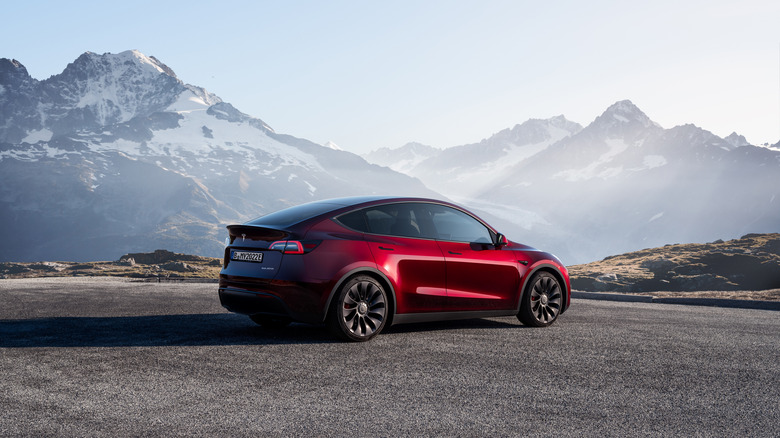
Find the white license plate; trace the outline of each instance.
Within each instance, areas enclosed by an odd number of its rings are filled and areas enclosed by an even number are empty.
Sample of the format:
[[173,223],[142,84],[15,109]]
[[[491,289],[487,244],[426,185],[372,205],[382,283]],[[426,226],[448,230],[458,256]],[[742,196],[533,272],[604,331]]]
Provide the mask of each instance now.
[[235,261],[241,261],[256,262],[261,263],[263,260],[263,254],[264,253],[260,252],[233,251],[231,259]]

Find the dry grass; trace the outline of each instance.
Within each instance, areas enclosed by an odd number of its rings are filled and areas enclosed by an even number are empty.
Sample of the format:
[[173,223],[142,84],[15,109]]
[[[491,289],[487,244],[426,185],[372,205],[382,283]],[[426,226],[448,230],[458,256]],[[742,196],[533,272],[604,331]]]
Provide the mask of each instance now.
[[608,257],[600,261],[568,267],[573,288],[577,290],[601,292],[615,292],[663,297],[700,297],[760,300],[780,300],[780,247],[780,234],[750,234],[738,239],[700,244],[676,244]]

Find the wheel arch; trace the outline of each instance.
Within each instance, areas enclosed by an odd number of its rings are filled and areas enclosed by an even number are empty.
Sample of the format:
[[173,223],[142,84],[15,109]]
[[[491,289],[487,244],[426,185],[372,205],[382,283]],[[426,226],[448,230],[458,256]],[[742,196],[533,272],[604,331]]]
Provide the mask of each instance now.
[[331,310],[332,299],[338,292],[344,283],[359,275],[367,275],[378,281],[386,290],[390,305],[388,320],[385,326],[388,327],[392,325],[396,310],[396,300],[395,291],[389,278],[376,268],[368,267],[358,267],[347,272],[339,279],[331,290],[327,299],[322,319],[323,323],[327,319],[328,314]]
[[526,294],[530,292],[529,286],[530,282],[534,275],[540,272],[548,272],[554,276],[565,293],[565,304],[561,309],[559,314],[563,314],[568,308],[570,293],[567,287],[567,284],[559,269],[555,265],[547,263],[543,263],[533,267],[530,271],[526,273],[526,274],[521,287],[521,292],[517,307],[517,312],[519,313]]

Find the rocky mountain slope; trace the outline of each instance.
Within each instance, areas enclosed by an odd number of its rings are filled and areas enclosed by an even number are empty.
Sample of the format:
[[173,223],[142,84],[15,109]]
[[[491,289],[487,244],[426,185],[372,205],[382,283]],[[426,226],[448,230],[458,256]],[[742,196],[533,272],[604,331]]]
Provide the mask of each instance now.
[[675,244],[607,257],[600,261],[569,267],[573,290],[609,292],[698,291],[731,291],[780,289],[780,234],[770,234],[749,234],[738,239],[701,244]]
[[330,197],[367,194],[435,195],[417,180],[367,162],[359,156],[276,132],[261,120],[245,114],[204,89],[184,83],[163,62],[134,50],[115,54],[84,53],[60,74],[42,81],[32,78],[17,60],[0,59],[0,240],[0,260],[111,260],[121,254],[165,247],[180,252],[220,257],[227,223],[241,222],[287,206]]

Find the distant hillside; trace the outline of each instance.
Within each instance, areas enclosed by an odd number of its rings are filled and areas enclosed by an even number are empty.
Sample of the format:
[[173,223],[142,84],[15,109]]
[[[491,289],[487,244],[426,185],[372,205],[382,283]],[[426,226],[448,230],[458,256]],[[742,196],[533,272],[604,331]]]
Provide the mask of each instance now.
[[569,267],[573,288],[577,290],[603,292],[626,292],[635,293],[665,291],[679,292],[698,291],[751,291],[780,289],[780,233],[768,234],[748,234],[739,239],[701,244],[676,244],[607,257],[600,261]]
[[50,261],[42,262],[20,263],[14,262],[0,263],[0,279],[47,277],[126,277],[151,280],[217,280],[222,263],[221,259],[174,253],[166,250],[157,250],[150,253],[135,253],[123,255],[118,261],[71,262],[54,262]]

